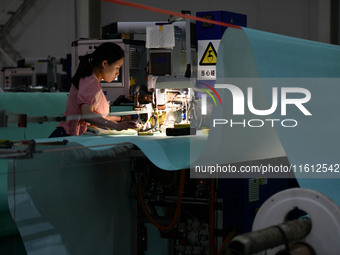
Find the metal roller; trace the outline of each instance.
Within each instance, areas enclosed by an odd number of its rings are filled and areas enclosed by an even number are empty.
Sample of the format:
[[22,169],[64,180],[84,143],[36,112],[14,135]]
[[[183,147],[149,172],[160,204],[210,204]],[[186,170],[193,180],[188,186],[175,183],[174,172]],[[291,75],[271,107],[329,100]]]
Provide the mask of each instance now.
[[[244,255],[248,254],[265,255],[286,255],[288,251],[290,255],[311,255],[320,254],[335,255],[339,254],[340,248],[340,210],[339,206],[326,196],[319,192],[310,189],[298,188],[292,188],[277,193],[268,199],[261,207],[256,215],[253,225],[252,232],[236,236],[227,247],[228,251],[227,255]],[[297,219],[298,218],[290,218],[291,213],[297,210],[303,212],[309,217]]]
[[244,255],[253,254],[259,252],[282,245],[288,245],[288,243],[301,240],[309,234],[312,228],[312,224],[310,218],[303,218],[297,220],[289,221],[281,224],[256,231],[237,236],[232,240],[228,246],[228,255]]

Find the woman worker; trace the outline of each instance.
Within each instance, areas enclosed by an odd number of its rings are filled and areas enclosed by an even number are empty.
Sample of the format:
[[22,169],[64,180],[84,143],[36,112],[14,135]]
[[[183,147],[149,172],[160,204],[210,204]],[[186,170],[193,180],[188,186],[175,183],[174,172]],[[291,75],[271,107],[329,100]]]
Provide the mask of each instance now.
[[135,122],[131,121],[121,121],[124,119],[119,116],[108,116],[109,112],[109,105],[103,92],[100,82],[102,80],[110,82],[116,78],[119,73],[119,68],[123,65],[124,57],[124,52],[119,45],[112,43],[103,43],[92,53],[81,57],[77,71],[71,80],[72,84],[68,97],[65,112],[66,120],[59,123],[57,127],[49,137],[56,137],[82,135],[87,129],[87,125],[91,124],[99,127],[120,130],[131,128],[135,128]]

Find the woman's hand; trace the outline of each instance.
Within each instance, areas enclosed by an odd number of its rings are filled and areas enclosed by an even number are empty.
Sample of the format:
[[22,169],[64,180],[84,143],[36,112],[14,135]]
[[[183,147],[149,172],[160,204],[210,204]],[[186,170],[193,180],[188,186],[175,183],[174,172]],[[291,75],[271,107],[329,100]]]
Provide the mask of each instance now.
[[106,119],[108,119],[108,120],[117,122],[128,121],[132,120],[132,116],[131,115],[128,115],[124,116],[107,116]]
[[93,105],[83,104],[81,106],[81,110],[83,117],[84,115],[83,120],[93,125],[104,128],[108,128],[120,131],[121,130],[132,128],[132,129],[136,128],[136,123],[133,121],[127,121],[117,122],[116,123],[115,118],[121,119],[120,118],[119,116],[108,116],[107,118],[103,118],[102,116],[98,114],[93,111]]
[[137,127],[135,122],[133,121],[128,121],[118,122],[108,121],[107,126],[108,128],[117,130],[118,131],[119,131],[126,129],[135,129]]

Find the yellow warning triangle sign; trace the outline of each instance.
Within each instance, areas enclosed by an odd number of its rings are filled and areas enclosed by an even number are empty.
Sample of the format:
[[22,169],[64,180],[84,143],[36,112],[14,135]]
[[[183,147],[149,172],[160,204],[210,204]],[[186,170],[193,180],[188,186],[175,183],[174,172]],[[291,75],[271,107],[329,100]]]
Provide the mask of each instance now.
[[216,65],[217,61],[217,53],[212,43],[213,42],[209,42],[209,43],[200,61],[199,65]]

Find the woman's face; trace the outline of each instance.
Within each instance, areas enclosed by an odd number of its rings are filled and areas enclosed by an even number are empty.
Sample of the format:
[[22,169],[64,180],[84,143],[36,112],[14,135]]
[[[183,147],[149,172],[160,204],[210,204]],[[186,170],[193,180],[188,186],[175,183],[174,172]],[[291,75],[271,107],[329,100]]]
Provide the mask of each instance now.
[[119,71],[122,65],[123,65],[124,59],[122,58],[118,60],[117,61],[110,64],[109,65],[107,61],[106,60],[104,64],[103,62],[102,75],[102,79],[107,82],[110,82],[116,79],[116,78],[119,74]]

